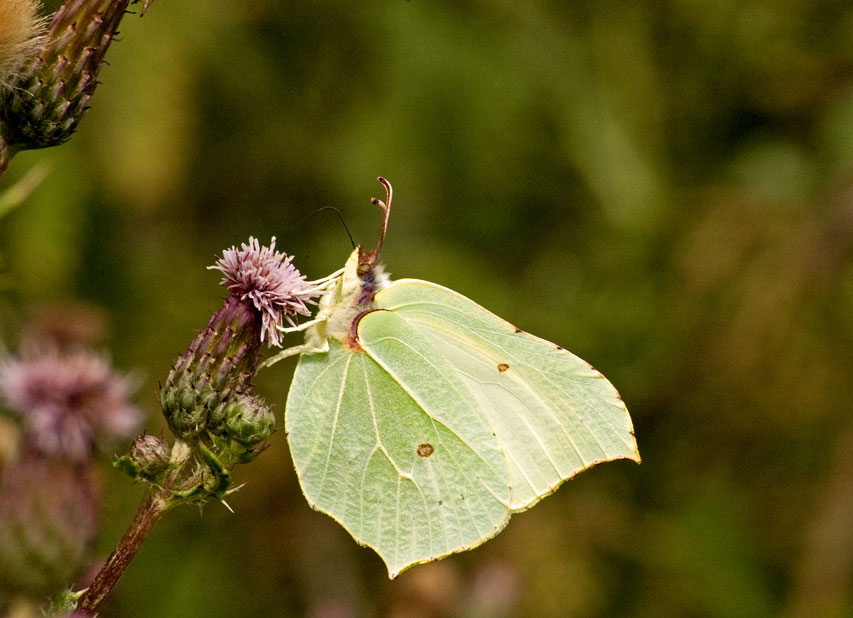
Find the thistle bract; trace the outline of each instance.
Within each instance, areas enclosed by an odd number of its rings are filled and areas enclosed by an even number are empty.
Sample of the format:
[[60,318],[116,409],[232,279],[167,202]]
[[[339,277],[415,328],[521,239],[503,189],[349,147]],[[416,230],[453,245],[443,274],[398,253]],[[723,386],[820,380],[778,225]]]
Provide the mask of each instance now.
[[223,307],[212,317],[203,331],[199,333],[190,346],[189,350],[176,361],[161,392],[161,405],[170,428],[177,437],[185,441],[196,439],[210,425],[210,417],[230,396],[248,391],[260,357],[260,333],[261,321],[257,311],[249,304],[232,296],[227,299]]

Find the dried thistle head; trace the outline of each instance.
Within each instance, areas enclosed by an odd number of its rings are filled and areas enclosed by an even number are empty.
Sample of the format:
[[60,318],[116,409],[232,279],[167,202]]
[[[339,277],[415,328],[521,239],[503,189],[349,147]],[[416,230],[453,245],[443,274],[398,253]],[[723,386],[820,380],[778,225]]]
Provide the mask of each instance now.
[[25,62],[33,57],[44,41],[44,32],[45,20],[38,15],[42,4],[37,0],[3,0],[0,4],[0,91],[7,88],[11,77],[15,75]]
[[[9,72],[3,78],[6,88],[0,88],[0,174],[4,171],[13,155],[23,150],[55,146],[69,139],[88,110],[90,100],[99,82],[98,78],[107,50],[116,36],[119,24],[134,0],[65,0],[49,19],[42,36],[37,28],[27,35],[10,25],[19,22],[18,15],[26,13],[36,0],[3,0],[0,4],[6,10],[18,9],[14,21],[5,22],[0,15],[0,33],[6,26],[10,34],[17,33],[14,38],[8,37],[21,52],[19,58],[10,64]],[[37,43],[21,46],[21,41],[28,41],[35,36]],[[143,9],[151,3],[145,2]]]

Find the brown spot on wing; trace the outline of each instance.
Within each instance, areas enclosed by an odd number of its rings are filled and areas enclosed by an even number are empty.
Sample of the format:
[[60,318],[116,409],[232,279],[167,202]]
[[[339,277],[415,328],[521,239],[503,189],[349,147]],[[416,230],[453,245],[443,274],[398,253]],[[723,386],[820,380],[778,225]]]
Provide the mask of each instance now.
[[497,365],[497,367],[498,371],[502,373],[507,371],[510,367],[507,363],[501,363]]
[[432,455],[434,451],[434,449],[432,445],[428,443],[423,443],[418,445],[417,450],[417,455],[424,458],[428,457]]

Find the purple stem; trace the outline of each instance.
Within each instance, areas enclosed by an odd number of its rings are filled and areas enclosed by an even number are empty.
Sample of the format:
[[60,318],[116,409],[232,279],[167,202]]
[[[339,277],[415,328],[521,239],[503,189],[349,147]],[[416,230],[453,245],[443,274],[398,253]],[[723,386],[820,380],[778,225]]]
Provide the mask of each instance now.
[[90,618],[94,616],[101,603],[113,588],[156,524],[168,509],[165,497],[169,493],[162,491],[149,493],[138,509],[131,523],[116,547],[77,604],[77,610],[72,614],[72,618]]

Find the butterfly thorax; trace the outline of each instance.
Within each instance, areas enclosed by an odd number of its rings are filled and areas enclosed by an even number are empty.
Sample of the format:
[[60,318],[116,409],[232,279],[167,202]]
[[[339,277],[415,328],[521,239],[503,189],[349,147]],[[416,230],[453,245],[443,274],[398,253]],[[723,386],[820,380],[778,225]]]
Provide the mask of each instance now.
[[374,298],[376,293],[390,284],[390,279],[373,251],[366,251],[359,246],[350,256],[345,266],[339,282],[321,301],[320,312],[326,315],[325,336],[335,338],[348,347],[359,350],[355,329],[361,316],[370,311],[376,309]]

